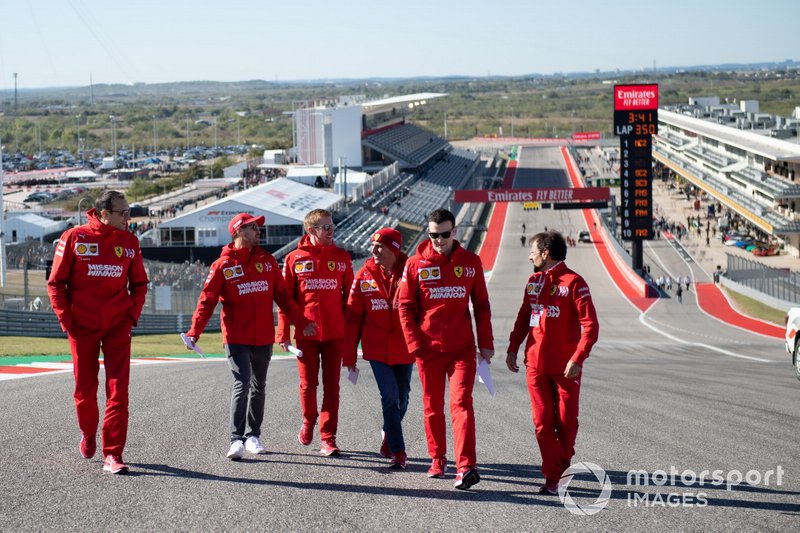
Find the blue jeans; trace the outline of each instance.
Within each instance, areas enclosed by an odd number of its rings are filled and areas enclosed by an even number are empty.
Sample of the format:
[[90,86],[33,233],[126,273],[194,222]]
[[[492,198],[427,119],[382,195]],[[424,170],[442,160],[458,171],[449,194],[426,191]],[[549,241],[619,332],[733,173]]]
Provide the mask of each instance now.
[[410,388],[410,382],[413,368],[413,364],[388,365],[377,361],[369,361],[371,367],[380,392],[383,415],[383,430],[386,434],[391,452],[405,451],[405,446],[402,428],[402,422],[408,407]]

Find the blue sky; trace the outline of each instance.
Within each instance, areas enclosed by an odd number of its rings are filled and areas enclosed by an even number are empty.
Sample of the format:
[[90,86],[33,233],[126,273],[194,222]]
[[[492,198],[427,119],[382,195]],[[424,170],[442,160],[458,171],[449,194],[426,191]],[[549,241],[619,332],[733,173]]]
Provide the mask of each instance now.
[[236,81],[252,79],[289,80],[349,77],[395,77],[461,75],[505,75],[623,69],[649,69],[661,66],[800,60],[800,41],[795,30],[800,19],[800,0],[674,0],[664,1],[594,0],[515,0],[492,2],[436,0],[366,1],[179,0],[5,0],[0,9],[0,90],[13,89],[13,73],[17,71],[19,88],[88,84],[90,72],[95,83],[148,83],[201,80]]

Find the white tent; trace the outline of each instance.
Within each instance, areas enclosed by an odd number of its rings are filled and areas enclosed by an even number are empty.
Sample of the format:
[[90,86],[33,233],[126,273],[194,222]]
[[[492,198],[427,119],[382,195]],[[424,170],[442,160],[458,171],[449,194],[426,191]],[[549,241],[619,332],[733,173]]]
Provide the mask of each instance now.
[[5,242],[7,243],[24,242],[25,240],[34,239],[41,241],[44,236],[56,232],[63,231],[66,227],[66,223],[52,220],[33,213],[16,214],[12,213],[8,213],[8,217],[4,224]]
[[284,245],[303,233],[302,225],[306,213],[313,209],[323,209],[334,210],[343,199],[340,195],[298,183],[288,179],[280,178],[230,196],[189,212],[180,215],[159,225],[159,241],[162,246],[220,246],[230,242],[228,224],[232,217],[243,212],[258,216],[265,216],[266,238],[265,245]]

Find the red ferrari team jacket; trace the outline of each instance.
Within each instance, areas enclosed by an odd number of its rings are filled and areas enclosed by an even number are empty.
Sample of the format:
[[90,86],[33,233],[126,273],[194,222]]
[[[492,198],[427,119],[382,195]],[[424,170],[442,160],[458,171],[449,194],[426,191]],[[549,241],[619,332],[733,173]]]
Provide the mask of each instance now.
[[273,301],[281,308],[288,310],[295,324],[303,328],[307,323],[295,302],[291,300],[277,262],[272,255],[257,246],[250,250],[246,248],[235,248],[232,242],[223,248],[220,258],[213,263],[199,298],[188,335],[197,339],[204,330],[218,302],[222,302],[221,320],[223,339],[226,344],[240,344],[258,346],[273,344],[275,340]]
[[420,244],[415,255],[408,260],[398,290],[399,313],[404,335],[410,352],[415,353],[422,349],[443,352],[450,352],[476,345],[468,302],[472,301],[477,329],[477,346],[482,349],[493,349],[493,338],[489,298],[480,257],[461,247],[458,241],[454,241],[454,248],[450,255],[441,255],[434,250],[430,241],[426,240]]
[[407,258],[404,254],[399,254],[391,274],[387,276],[384,270],[374,262],[374,258],[369,258],[357,273],[349,295],[345,317],[346,329],[343,362],[343,366],[354,366],[357,358],[357,347],[360,339],[364,359],[377,361],[390,365],[414,363],[414,356],[409,353],[401,327],[396,297],[397,289]]
[[65,231],[57,243],[51,274],[48,280],[48,291],[53,309],[63,330],[68,331],[75,325],[91,329],[109,329],[128,316],[136,326],[145,302],[148,281],[137,237],[128,231],[115,228],[100,221],[94,208],[87,213],[88,223]]
[[525,365],[538,373],[551,374],[562,374],[570,360],[581,366],[598,338],[599,324],[588,286],[582,277],[569,269],[562,261],[543,272],[535,273],[528,279],[522,304],[509,339],[509,352],[516,353],[525,340]]
[[[323,341],[342,339],[345,333],[344,314],[349,289],[353,281],[352,263],[348,252],[336,246],[311,245],[310,236],[304,235],[297,248],[286,256],[284,267],[284,276],[290,297],[301,307],[307,321],[316,321],[317,333],[314,337],[303,337],[301,328],[295,328],[295,339]],[[277,342],[290,342],[289,323],[282,309],[279,314]]]

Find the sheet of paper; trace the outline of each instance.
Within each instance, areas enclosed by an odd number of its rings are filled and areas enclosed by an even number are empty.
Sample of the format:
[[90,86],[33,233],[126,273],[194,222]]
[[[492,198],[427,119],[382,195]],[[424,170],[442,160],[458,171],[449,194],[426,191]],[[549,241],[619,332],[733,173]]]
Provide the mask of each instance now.
[[353,371],[349,371],[348,376],[348,380],[354,385],[358,384],[357,383],[358,378],[360,370],[356,367]]
[[477,372],[478,378],[480,382],[484,383],[490,395],[493,396],[497,393],[496,392],[492,379],[490,371],[490,366],[487,361],[480,357],[479,358],[479,363],[477,368]]
[[184,332],[180,334],[181,339],[186,346],[201,356],[202,358],[206,357],[204,353]]
[[294,355],[299,358],[303,358],[303,351],[290,344],[287,347],[288,351]]

